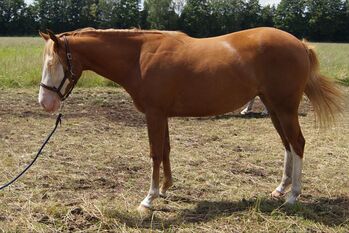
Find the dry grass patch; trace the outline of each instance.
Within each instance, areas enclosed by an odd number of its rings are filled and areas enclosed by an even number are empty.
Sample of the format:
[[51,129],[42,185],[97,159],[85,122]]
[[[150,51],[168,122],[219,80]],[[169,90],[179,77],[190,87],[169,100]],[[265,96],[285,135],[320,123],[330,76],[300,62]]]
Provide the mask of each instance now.
[[[303,193],[298,204],[294,206],[282,206],[282,201],[270,199],[269,194],[277,185],[282,175],[283,153],[282,144],[269,119],[256,117],[246,118],[234,113],[219,117],[203,118],[176,118],[170,120],[171,158],[175,185],[170,189],[168,198],[155,200],[152,218],[140,219],[135,209],[148,190],[151,165],[144,117],[135,110],[128,95],[119,88],[101,89],[76,89],[66,104],[63,124],[47,147],[36,165],[14,185],[0,193],[0,229],[4,232],[219,232],[349,232],[349,180],[348,176],[349,160],[349,111],[347,107],[345,115],[337,124],[327,131],[314,128],[314,117],[308,102],[304,102],[300,110],[300,118],[306,141]],[[32,158],[49,130],[53,127],[55,117],[42,112],[37,103],[36,90],[30,89],[0,90],[0,138],[1,162],[0,180],[5,181],[17,174]],[[349,98],[349,88],[344,91]]]

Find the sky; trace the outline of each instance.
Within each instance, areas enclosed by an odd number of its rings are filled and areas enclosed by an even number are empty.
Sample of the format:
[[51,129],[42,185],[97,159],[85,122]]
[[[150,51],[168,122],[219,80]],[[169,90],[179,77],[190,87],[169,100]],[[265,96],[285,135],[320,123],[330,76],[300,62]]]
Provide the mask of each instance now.
[[[260,0],[261,5],[264,5],[262,6],[269,4],[277,4],[281,1],[279,0]],[[34,1],[32,0],[26,0],[24,1],[28,4],[30,4]]]
[[261,5],[265,5],[270,4],[270,5],[277,4],[281,1],[279,0],[260,0]]

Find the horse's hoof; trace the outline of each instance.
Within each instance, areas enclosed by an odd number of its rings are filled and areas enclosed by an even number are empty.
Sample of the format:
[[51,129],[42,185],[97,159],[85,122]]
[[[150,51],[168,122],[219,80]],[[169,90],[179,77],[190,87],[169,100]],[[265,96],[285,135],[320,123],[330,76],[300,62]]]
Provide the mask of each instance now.
[[167,194],[165,193],[161,193],[160,192],[159,197],[165,199],[167,198]]
[[276,199],[283,197],[285,194],[277,190],[274,190],[271,194],[271,196],[274,198],[278,198]]
[[160,190],[159,195],[161,198],[166,198],[167,196],[166,191],[162,190]]
[[147,218],[151,216],[152,214],[152,210],[149,208],[141,204],[140,204],[137,209],[138,213],[140,214],[141,218]]
[[296,196],[292,194],[290,194],[287,198],[286,202],[285,203],[285,204],[294,205],[297,201],[297,196]]

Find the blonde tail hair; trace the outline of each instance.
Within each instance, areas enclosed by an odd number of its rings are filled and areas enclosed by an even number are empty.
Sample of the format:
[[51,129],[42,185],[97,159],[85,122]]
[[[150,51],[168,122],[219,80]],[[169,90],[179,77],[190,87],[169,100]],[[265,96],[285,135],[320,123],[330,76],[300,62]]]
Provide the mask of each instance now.
[[319,70],[319,61],[316,53],[314,47],[310,46],[307,42],[303,40],[302,42],[307,50],[308,51],[311,69],[311,74],[309,79],[306,85],[305,92],[306,95],[309,99],[313,107],[316,114],[316,117],[322,127],[327,126],[334,122],[337,113],[342,113],[344,109],[344,95],[336,84],[330,79],[321,74]]

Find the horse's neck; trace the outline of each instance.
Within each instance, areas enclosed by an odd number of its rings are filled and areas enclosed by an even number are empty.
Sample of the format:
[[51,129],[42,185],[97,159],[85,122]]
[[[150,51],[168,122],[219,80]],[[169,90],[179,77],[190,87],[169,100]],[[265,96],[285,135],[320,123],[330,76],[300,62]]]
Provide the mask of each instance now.
[[130,37],[111,35],[106,35],[99,37],[85,37],[78,38],[79,42],[76,43],[82,64],[84,70],[91,70],[102,76],[115,82],[125,88],[129,92],[133,92],[135,87],[136,87],[139,74],[139,61],[140,51],[142,44],[142,38],[135,36]]

